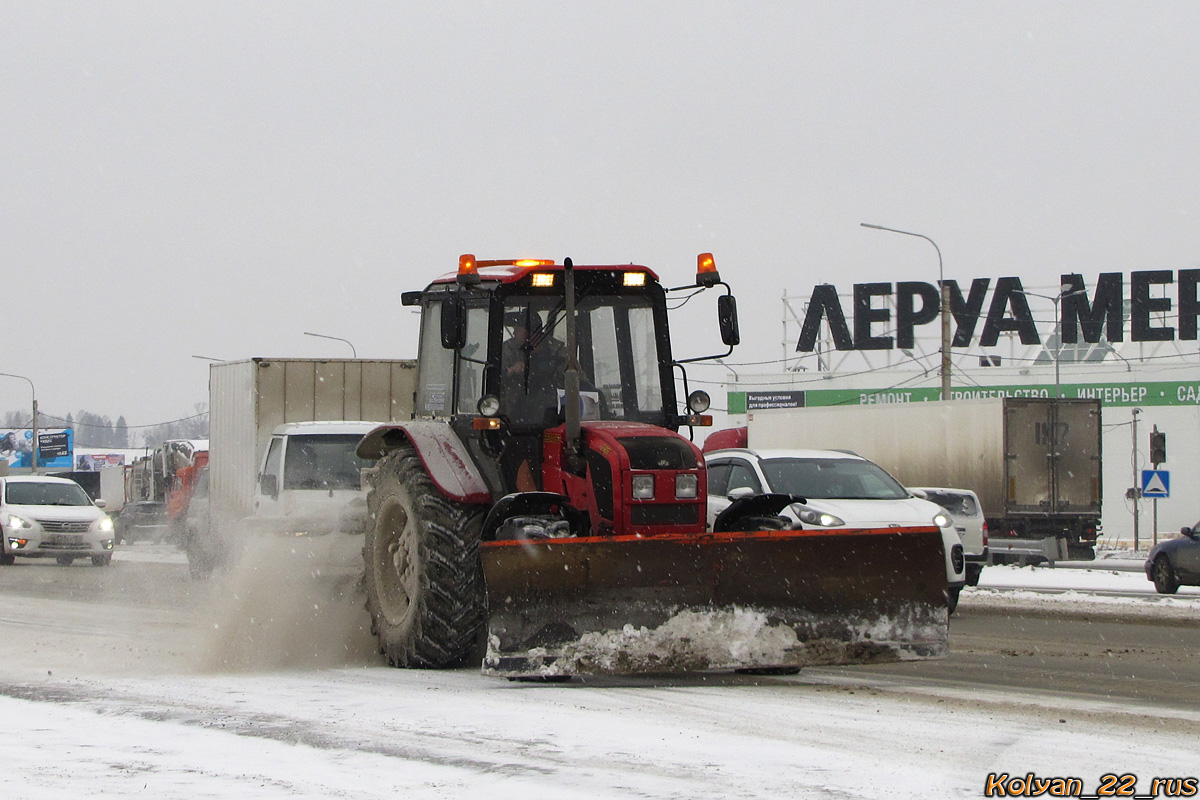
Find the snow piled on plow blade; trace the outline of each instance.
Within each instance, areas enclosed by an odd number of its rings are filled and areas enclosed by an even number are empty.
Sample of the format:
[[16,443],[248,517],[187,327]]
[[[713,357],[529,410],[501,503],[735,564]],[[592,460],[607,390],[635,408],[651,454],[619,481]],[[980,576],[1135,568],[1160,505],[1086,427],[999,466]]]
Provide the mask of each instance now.
[[945,657],[949,646],[942,539],[934,528],[826,532],[793,531],[485,543],[483,557],[489,597],[489,638],[483,673],[509,677],[703,672],[885,662]]

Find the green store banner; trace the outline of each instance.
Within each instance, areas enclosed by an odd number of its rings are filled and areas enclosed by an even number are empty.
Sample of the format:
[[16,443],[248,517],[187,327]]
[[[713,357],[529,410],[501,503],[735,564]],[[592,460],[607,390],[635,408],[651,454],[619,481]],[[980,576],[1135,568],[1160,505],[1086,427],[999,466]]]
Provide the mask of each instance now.
[[[940,399],[940,387],[917,388],[847,389],[822,389],[767,392],[727,392],[727,406],[729,414],[746,414],[748,406],[748,394],[753,402],[758,395],[787,396],[795,400],[788,405],[774,404],[769,407],[788,407],[884,404],[936,401]],[[1129,406],[1161,406],[1200,405],[1200,382],[1145,382],[1132,383],[1061,384],[1059,388],[1064,398],[1099,399],[1102,406],[1116,407]],[[1054,396],[1055,387],[1051,385],[1000,385],[983,387],[952,387],[952,398],[956,400],[1000,397],[1047,398]],[[752,402],[755,407],[766,407]]]

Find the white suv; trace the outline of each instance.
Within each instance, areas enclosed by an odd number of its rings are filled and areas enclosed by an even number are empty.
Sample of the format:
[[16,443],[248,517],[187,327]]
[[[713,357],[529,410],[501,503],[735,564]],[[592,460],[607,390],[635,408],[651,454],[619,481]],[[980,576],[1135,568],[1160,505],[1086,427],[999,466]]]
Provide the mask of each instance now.
[[736,499],[769,492],[801,496],[808,502],[789,505],[780,513],[802,528],[827,529],[877,527],[893,525],[937,525],[941,530],[945,554],[949,608],[953,613],[962,588],[966,583],[963,545],[951,519],[940,506],[913,495],[881,467],[862,457],[842,451],[820,450],[752,450],[736,448],[705,452],[708,480],[708,523],[710,530],[717,516]]
[[90,557],[94,566],[107,566],[111,562],[114,539],[114,527],[111,518],[101,510],[102,501],[93,502],[84,490],[73,481],[54,476],[0,476],[0,564],[12,565],[17,557],[54,557],[60,565],[70,565],[75,558]]

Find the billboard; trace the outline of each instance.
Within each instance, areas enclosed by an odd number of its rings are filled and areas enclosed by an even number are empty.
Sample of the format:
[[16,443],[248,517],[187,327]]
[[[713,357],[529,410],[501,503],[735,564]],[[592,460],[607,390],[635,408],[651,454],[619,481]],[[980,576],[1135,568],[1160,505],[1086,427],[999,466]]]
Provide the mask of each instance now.
[[[71,470],[73,466],[73,429],[60,429],[38,430],[39,468]],[[32,430],[27,429],[19,430],[0,430],[0,459],[8,464],[11,469],[28,469],[32,466],[33,438]]]
[[78,454],[75,459],[75,471],[80,472],[98,471],[106,468],[123,466],[125,462],[125,454]]

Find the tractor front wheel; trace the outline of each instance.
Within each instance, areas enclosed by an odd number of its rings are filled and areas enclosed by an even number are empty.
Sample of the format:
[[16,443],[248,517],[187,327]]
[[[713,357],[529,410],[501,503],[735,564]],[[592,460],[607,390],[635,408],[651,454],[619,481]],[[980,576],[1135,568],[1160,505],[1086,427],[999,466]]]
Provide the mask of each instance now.
[[437,668],[462,664],[475,647],[484,619],[484,594],[479,555],[479,541],[484,509],[448,500],[432,482],[414,448],[402,447],[389,453],[379,460],[374,487],[367,498],[370,515],[364,549],[367,606],[380,650],[390,665],[400,667]]

